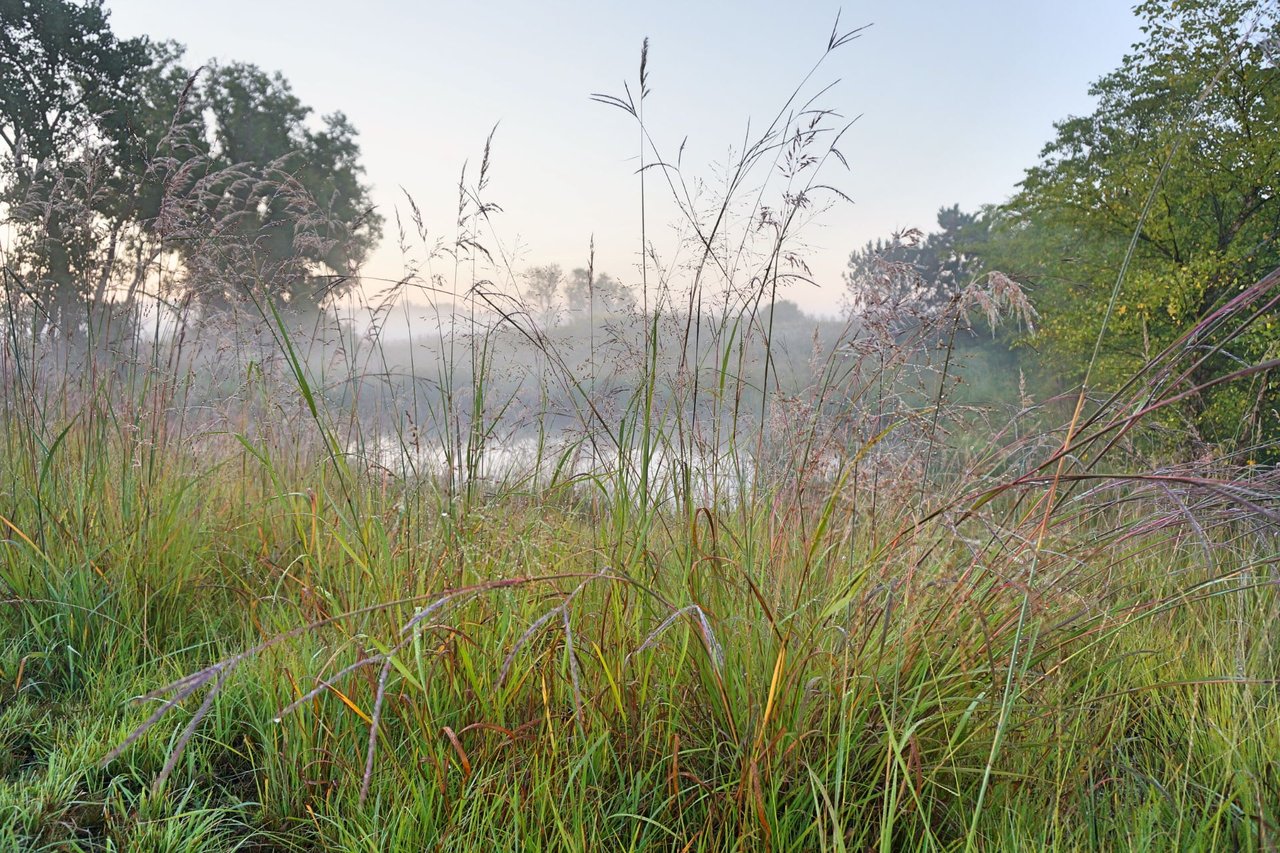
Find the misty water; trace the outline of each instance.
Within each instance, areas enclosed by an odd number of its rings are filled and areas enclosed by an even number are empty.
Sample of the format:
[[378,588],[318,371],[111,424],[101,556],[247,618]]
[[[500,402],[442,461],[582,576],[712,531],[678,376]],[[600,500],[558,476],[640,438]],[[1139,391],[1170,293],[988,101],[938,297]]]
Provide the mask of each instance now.
[[[414,447],[394,433],[383,433],[347,446],[351,456],[407,479],[427,478],[461,487],[473,481],[482,491],[498,493],[513,490],[541,490],[574,483],[612,494],[622,491],[634,494],[642,485],[643,450],[633,445],[622,452],[606,438],[564,431],[549,435],[525,435],[489,439],[468,461],[466,452],[449,451],[439,442]],[[758,470],[752,455],[746,451],[689,449],[679,452],[659,445],[651,449],[648,464],[648,487],[652,495],[668,499],[685,492],[698,503],[719,503],[734,500],[750,487]],[[829,460],[831,473],[835,471],[835,460]]]

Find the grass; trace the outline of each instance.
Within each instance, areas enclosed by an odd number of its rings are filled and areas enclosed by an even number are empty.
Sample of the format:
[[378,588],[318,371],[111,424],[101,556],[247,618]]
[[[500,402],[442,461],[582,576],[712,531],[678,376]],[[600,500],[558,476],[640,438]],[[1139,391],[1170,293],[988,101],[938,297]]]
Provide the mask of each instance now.
[[[1263,847],[1274,828],[1280,730],[1274,683],[1274,553],[1247,539],[1213,545],[1213,564],[1184,530],[1143,531],[1150,508],[1125,505],[1062,519],[1046,548],[1030,623],[1036,646],[1015,673],[1016,693],[982,813],[973,810],[999,716],[1022,592],[1006,541],[970,545],[919,535],[887,546],[839,507],[847,492],[832,488],[812,530],[785,523],[771,504],[738,517],[699,512],[695,529],[654,527],[640,549],[583,506],[510,495],[450,520],[427,491],[359,482],[356,517],[321,464],[276,468],[256,484],[230,463],[184,476],[122,477],[131,464],[112,436],[105,447],[86,442],[80,431],[65,438],[49,475],[61,515],[38,546],[30,501],[17,509],[7,550],[0,816],[13,847],[141,849],[410,849],[420,846],[573,849],[956,848],[973,820],[981,847]],[[199,701],[174,709],[104,770],[100,760],[155,708],[129,699],[284,632],[373,605],[378,608],[311,629],[242,662],[215,697],[164,786],[152,785]],[[378,683],[378,658],[422,605],[469,586],[396,653],[379,719],[380,738],[367,795],[360,795]],[[302,692],[361,658],[375,660],[275,723],[273,718]],[[620,566],[610,554],[638,555]]]
[[[1201,352],[1171,347],[1114,397],[1034,401],[1011,375],[1001,405],[977,405],[997,384],[986,369],[966,374],[958,341],[971,311],[1033,319],[1016,285],[996,274],[972,283],[946,306],[921,306],[906,291],[870,293],[858,319],[788,351],[771,307],[787,281],[806,275],[792,245],[817,206],[844,126],[800,89],[730,169],[731,194],[708,211],[673,168],[642,170],[637,180],[669,189],[693,257],[664,266],[643,234],[642,309],[600,321],[600,343],[583,355],[512,295],[519,277],[491,233],[487,146],[477,182],[463,189],[456,238],[428,252],[410,286],[450,290],[433,338],[393,366],[382,343],[343,331],[327,350],[249,290],[248,320],[220,343],[209,317],[184,316],[175,331],[107,355],[30,341],[12,319],[5,327],[0,503],[0,847],[56,850],[646,850],[1273,849],[1280,829],[1276,472],[1213,455],[1181,462],[1160,417],[1193,391],[1177,376]],[[671,164],[643,127],[646,59],[626,97],[599,96],[637,122],[645,163]],[[1187,333],[1245,323],[1276,287],[1264,279]],[[511,435],[534,436],[534,464],[490,478],[485,463]],[[501,352],[525,352],[528,373],[498,377]],[[10,311],[32,310],[18,287],[8,289]],[[827,54],[853,38],[833,31]]]

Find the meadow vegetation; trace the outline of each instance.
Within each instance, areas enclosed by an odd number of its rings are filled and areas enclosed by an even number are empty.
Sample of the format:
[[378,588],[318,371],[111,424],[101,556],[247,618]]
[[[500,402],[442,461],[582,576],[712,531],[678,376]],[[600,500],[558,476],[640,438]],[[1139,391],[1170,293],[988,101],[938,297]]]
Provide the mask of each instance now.
[[[827,182],[847,126],[806,80],[732,163],[728,194],[709,206],[644,126],[650,68],[646,43],[636,80],[601,101],[640,129],[640,198],[667,191],[681,215],[678,262],[663,261],[644,232],[632,300],[596,301],[594,258],[584,251],[585,314],[558,323],[493,239],[489,144],[460,191],[453,233],[437,238],[413,203],[397,223],[406,277],[367,303],[368,328],[344,321],[339,297],[300,298],[364,251],[330,245],[346,232],[293,184],[290,254],[247,224],[205,241],[246,168],[211,154],[165,185],[153,222],[132,225],[154,268],[125,274],[130,309],[83,299],[46,312],[39,254],[6,253],[0,376],[0,848],[28,850],[652,850],[1273,849],[1280,841],[1280,634],[1280,474],[1273,465],[1274,316],[1280,271],[1260,269],[1148,344],[1124,377],[1094,349],[1075,370],[1036,356],[1036,329],[1068,321],[1038,308],[1026,280],[950,255],[948,280],[891,249],[861,258],[846,319],[812,323],[782,302],[788,283],[807,277],[797,235],[839,195]],[[1230,387],[1264,412],[1232,436],[1186,429]],[[381,334],[410,298],[432,305],[428,330],[411,344]],[[60,189],[57,223],[104,221]],[[835,28],[818,60],[853,48],[858,32]],[[16,206],[18,240],[42,221]],[[168,305],[160,321],[142,313],[149,292]],[[1121,256],[1110,302],[1128,286]],[[520,464],[492,464],[519,441]]]

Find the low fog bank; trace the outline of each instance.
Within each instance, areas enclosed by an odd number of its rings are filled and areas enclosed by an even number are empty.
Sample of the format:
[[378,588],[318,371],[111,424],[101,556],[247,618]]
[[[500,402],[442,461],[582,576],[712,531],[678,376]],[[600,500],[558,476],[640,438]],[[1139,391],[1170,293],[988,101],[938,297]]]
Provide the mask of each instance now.
[[[568,471],[617,465],[646,416],[664,441],[681,445],[656,452],[656,468],[671,467],[677,456],[698,468],[714,468],[731,449],[737,478],[774,455],[766,444],[805,445],[805,464],[822,467],[874,444],[911,443],[939,405],[954,413],[972,407],[978,423],[993,411],[1026,411],[1031,396],[1017,351],[964,323],[863,316],[834,320],[809,317],[788,301],[721,314],[644,313],[638,309],[540,318],[520,305],[503,314],[481,305],[455,309],[399,303],[372,310],[285,314],[242,310],[118,318],[60,343],[22,344],[12,327],[1,367],[10,393],[30,390],[48,410],[75,411],[87,389],[105,388],[162,418],[200,450],[242,441],[320,447],[331,438],[344,452],[386,469],[423,472],[456,469],[464,457],[472,475],[499,476],[549,463],[566,465]],[[67,383],[67,377],[90,377],[90,383]]]

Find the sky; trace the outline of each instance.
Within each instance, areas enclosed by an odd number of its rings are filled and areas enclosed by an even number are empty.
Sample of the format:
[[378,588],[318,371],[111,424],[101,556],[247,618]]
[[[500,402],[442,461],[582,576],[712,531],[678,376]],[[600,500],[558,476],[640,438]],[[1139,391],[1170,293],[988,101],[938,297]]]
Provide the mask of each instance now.
[[[840,142],[849,169],[836,165],[823,176],[852,200],[825,211],[802,234],[815,284],[794,284],[784,295],[812,314],[834,314],[841,308],[843,271],[851,250],[909,226],[929,231],[939,207],[958,203],[965,209],[1006,200],[1053,133],[1053,122],[1091,111],[1090,83],[1114,68],[1141,32],[1124,0],[870,0],[858,3],[662,0],[641,3],[508,0],[481,2],[286,0],[105,0],[116,34],[175,40],[187,46],[187,63],[246,61],[285,75],[301,100],[321,114],[344,111],[356,128],[373,200],[387,220],[386,238],[365,266],[368,277],[397,279],[405,268],[393,218],[412,194],[432,235],[452,235],[460,170],[467,161],[475,171],[487,136],[496,124],[487,199],[502,206],[490,247],[501,248],[517,271],[536,265],[584,266],[594,237],[597,267],[629,282],[637,279],[640,211],[636,126],[626,114],[590,100],[592,92],[621,93],[623,80],[635,81],[642,40],[650,41],[646,123],[659,148],[673,157],[685,139],[682,163],[687,178],[714,181],[748,129],[766,125],[822,54],[838,13],[842,30],[870,24],[856,41],[825,58],[808,91],[832,84],[818,103],[856,121]],[[650,182],[649,237],[661,254],[674,254],[673,212],[651,202],[661,187]]]

